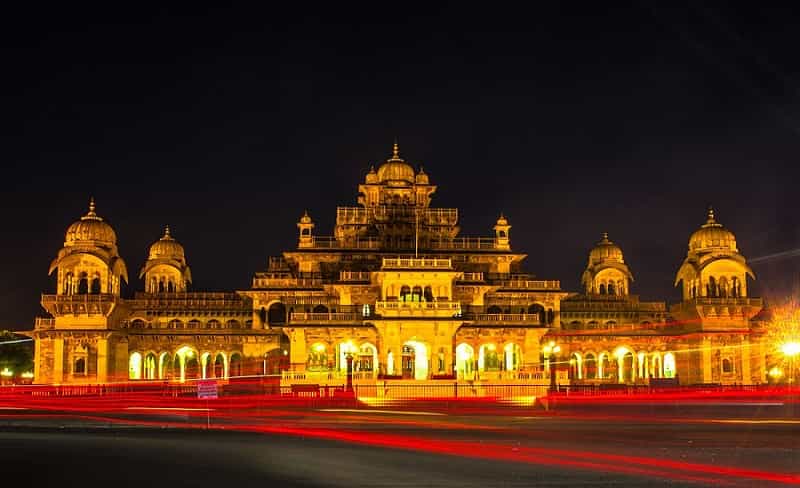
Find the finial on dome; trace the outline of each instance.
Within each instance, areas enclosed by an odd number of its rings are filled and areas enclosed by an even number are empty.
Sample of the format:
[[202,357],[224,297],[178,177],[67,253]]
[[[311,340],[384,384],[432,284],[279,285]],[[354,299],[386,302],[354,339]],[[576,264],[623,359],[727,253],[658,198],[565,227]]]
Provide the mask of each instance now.
[[608,232],[603,232],[602,235],[602,241],[608,241]]
[[88,213],[81,218],[83,220],[102,220],[96,213],[96,207],[94,198],[90,196],[90,200],[88,209]]
[[171,238],[170,229],[169,225],[165,225],[165,230],[163,238],[165,239],[169,239]]
[[708,213],[708,221],[711,222],[715,221],[715,219],[714,210],[712,206],[709,206]]
[[90,197],[89,208],[89,213],[91,214],[95,214],[96,207],[94,198],[92,197]]
[[393,154],[391,159],[394,160],[398,160],[400,159],[399,154],[399,145],[396,137],[393,146]]

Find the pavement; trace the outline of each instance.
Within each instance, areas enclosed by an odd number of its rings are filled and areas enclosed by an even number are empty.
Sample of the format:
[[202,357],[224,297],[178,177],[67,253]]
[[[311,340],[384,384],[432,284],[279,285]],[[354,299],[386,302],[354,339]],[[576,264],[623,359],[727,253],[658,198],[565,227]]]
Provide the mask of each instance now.
[[715,406],[715,416],[668,409],[668,415],[654,415],[649,406],[638,414],[632,408],[617,416],[613,410],[544,412],[537,410],[509,410],[506,414],[477,415],[438,411],[331,408],[259,408],[233,412],[220,409],[130,406],[112,411],[0,410],[0,452],[4,476],[18,475],[34,486],[195,486],[222,483],[226,486],[251,486],[259,484],[286,486],[417,486],[554,486],[800,486],[800,419],[791,416],[769,417],[757,405],[748,410]]

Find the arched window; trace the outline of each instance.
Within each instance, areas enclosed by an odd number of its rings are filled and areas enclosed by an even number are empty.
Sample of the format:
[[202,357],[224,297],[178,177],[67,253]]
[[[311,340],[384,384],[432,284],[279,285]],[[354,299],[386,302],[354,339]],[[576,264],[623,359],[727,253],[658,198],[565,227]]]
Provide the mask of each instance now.
[[165,292],[165,284],[163,278],[159,281],[158,286],[158,292],[161,293]]
[[716,281],[714,277],[712,276],[713,277],[709,277],[708,288],[710,298],[711,297],[717,297],[718,294]]
[[311,346],[307,360],[307,369],[311,371],[322,371],[328,369],[328,364],[327,349],[324,343],[316,343]]
[[207,321],[206,328],[209,329],[219,329],[221,328],[221,324],[218,320],[214,319]]
[[606,288],[605,284],[602,284],[602,282],[599,286],[599,294],[604,295],[606,294]]
[[584,375],[585,379],[597,379],[597,366],[596,359],[593,353],[586,353],[584,357],[584,367],[585,373]]
[[417,302],[423,301],[422,300],[422,288],[419,286],[414,286],[412,290],[412,301]]
[[183,329],[184,325],[182,321],[178,319],[174,319],[169,322],[167,327],[171,329]]
[[200,321],[196,319],[193,319],[188,322],[187,327],[190,329],[200,329],[202,325]]
[[612,320],[613,321],[608,321],[605,323],[605,327],[609,329],[613,329],[615,328],[617,324],[616,322]]
[[137,380],[141,379],[142,371],[142,358],[141,354],[137,352],[132,352],[129,358],[129,379],[133,380]]
[[500,370],[500,363],[495,344],[483,344],[479,350],[479,359],[478,357],[479,369],[482,371],[496,371]]
[[78,294],[88,294],[89,290],[89,282],[87,273],[83,272],[80,276],[78,284]]
[[229,377],[235,377],[242,376],[242,357],[238,352],[234,352],[230,357],[229,372]]
[[144,360],[144,378],[149,380],[156,379],[157,372],[156,368],[157,368],[156,356],[152,353],[148,353]]
[[609,282],[607,286],[607,294],[610,295],[615,295],[615,286],[613,282]]
[[409,286],[405,285],[403,285],[400,290],[399,300],[404,302],[406,301],[410,301],[411,299],[410,294],[411,296],[411,291]]
[[506,236],[506,232],[502,230],[498,231],[498,236],[501,238],[505,238]]
[[170,279],[167,284],[167,291],[171,293],[175,292],[176,290],[174,282]]
[[582,327],[582,323],[579,321],[573,321],[569,323],[569,329],[576,330],[581,328]]
[[434,300],[433,294],[431,286],[426,286],[424,289],[423,295],[424,301],[429,302],[433,302]]
[[63,284],[63,294],[70,295],[74,293],[74,276],[72,272],[68,272],[65,276]]
[[319,304],[315,306],[313,310],[313,313],[328,313],[328,309],[325,305]]
[[732,277],[731,282],[731,287],[732,297],[736,298],[740,297],[740,290],[739,281],[737,277]]
[[502,309],[498,306],[497,305],[493,305],[489,307],[488,306],[487,313],[490,314],[500,314],[502,313]]
[[86,374],[86,363],[84,358],[79,358],[75,361],[74,366],[73,374],[80,375]]
[[732,361],[728,358],[724,358],[722,361],[722,372],[726,374],[734,373],[733,372],[733,366]]
[[232,320],[228,320],[226,324],[226,328],[231,329],[237,329],[241,328],[241,325],[239,321],[231,319]]
[[134,319],[131,323],[130,327],[134,329],[144,329],[145,327],[145,322],[141,319]]
[[597,329],[599,325],[599,323],[598,322],[593,320],[587,323],[587,329]]
[[282,325],[286,323],[287,314],[285,304],[277,302],[270,305],[267,316],[268,324],[271,325]]
[[374,371],[375,365],[377,358],[377,349],[371,344],[365,343],[360,346],[358,361],[356,364],[356,371],[365,371],[370,372]]

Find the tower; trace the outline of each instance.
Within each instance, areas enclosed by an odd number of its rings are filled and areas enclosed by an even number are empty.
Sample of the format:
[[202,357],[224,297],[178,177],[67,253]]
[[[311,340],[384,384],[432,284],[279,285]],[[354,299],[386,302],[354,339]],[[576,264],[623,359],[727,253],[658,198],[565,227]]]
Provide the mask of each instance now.
[[621,248],[608,239],[608,233],[603,232],[601,239],[590,252],[586,269],[582,276],[582,281],[586,294],[591,294],[624,296],[629,294],[630,284],[633,280],[633,276],[628,266],[625,262]]
[[493,228],[495,232],[495,248],[499,250],[510,250],[510,240],[509,231],[511,227],[502,212]]
[[306,210],[297,225],[299,232],[299,237],[298,248],[306,248],[313,247],[313,238],[312,231],[315,225]]
[[148,293],[181,292],[187,291],[187,285],[192,282],[191,271],[186,261],[183,246],[171,236],[169,225],[167,226],[163,237],[150,246],[147,260],[140,272],[140,278],[144,278],[145,284],[145,289]]

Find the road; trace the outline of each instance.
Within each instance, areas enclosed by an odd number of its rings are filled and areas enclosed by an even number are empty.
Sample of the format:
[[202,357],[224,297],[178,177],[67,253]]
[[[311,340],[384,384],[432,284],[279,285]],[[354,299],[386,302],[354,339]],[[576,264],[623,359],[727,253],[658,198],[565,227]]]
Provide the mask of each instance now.
[[800,483],[800,420],[788,418],[694,417],[587,416],[582,414],[458,415],[419,411],[369,411],[332,408],[259,410],[242,416],[169,408],[85,414],[72,412],[3,411],[0,417],[0,452],[5,476],[20,475],[34,486],[195,486],[415,486],[491,487],[496,486],[676,486],[719,485],[742,486],[787,486]]

